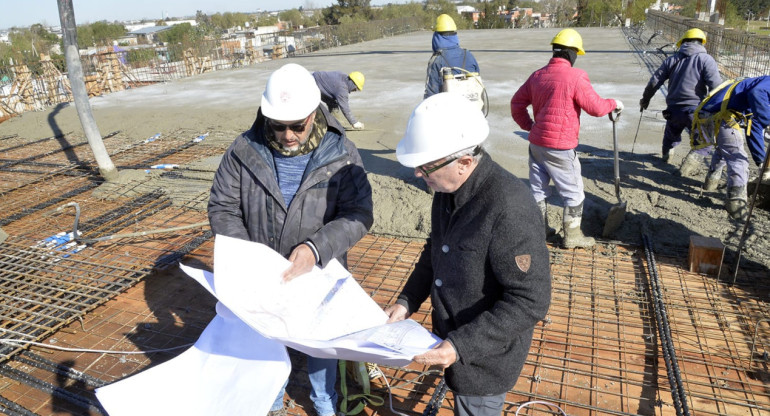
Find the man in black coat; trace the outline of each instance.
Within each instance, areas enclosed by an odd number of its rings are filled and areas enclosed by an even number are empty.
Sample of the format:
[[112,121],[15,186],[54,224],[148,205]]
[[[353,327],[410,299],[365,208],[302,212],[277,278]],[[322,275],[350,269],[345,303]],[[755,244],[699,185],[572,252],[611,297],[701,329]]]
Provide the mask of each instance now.
[[433,309],[432,317],[433,331],[444,340],[433,349],[413,358],[414,362],[425,365],[439,365],[445,368],[445,379],[455,398],[455,416],[498,416],[502,410],[506,393],[515,385],[528,353],[535,325],[545,317],[550,303],[551,287],[549,258],[540,212],[531,193],[524,183],[498,165],[480,146],[490,131],[482,112],[463,96],[451,93],[440,93],[426,99],[414,110],[396,152],[399,162],[415,171],[434,192],[431,233],[418,262],[396,302],[385,310],[392,322],[408,318],[430,296]]

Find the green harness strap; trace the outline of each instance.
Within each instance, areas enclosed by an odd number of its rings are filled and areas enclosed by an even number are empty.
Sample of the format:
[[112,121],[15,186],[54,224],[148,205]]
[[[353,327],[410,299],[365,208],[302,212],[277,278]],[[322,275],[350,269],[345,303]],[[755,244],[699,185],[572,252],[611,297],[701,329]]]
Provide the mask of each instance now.
[[[376,407],[384,405],[384,398],[371,394],[370,389],[369,375],[364,362],[351,362],[357,374],[355,378],[359,379],[363,392],[359,394],[354,394],[348,395],[348,388],[346,380],[347,376],[347,361],[343,360],[339,360],[340,383],[340,387],[342,395],[342,400],[340,406],[340,411],[346,415],[357,415],[369,404]],[[353,407],[349,409],[349,405]]]

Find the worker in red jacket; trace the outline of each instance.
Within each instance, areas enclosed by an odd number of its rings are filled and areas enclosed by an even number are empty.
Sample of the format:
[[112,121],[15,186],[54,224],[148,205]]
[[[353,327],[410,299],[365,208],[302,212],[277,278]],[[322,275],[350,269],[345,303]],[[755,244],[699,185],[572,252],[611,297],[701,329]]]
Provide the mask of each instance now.
[[[546,224],[546,233],[554,233],[547,225],[546,208],[546,198],[552,193],[549,184],[552,179],[558,192],[564,203],[563,225],[564,231],[564,244],[566,248],[594,246],[594,238],[585,236],[580,229],[585,196],[580,164],[575,149],[578,145],[581,109],[594,117],[601,117],[613,111],[619,114],[624,105],[617,99],[604,99],[595,92],[585,71],[572,67],[578,55],[585,54],[582,39],[578,32],[572,29],[563,29],[552,39],[553,55],[546,66],[534,72],[511,98],[511,113],[514,120],[522,129],[529,132],[529,176],[531,189]],[[534,120],[530,116],[527,109],[531,104]]]

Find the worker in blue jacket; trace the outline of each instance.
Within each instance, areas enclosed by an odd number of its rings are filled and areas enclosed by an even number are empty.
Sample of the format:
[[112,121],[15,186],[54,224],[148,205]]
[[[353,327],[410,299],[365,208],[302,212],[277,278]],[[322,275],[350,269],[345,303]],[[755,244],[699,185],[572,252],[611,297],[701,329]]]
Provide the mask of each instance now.
[[[435,30],[432,40],[432,44],[433,54],[428,64],[424,96],[423,98],[427,98],[440,92],[443,79],[441,69],[445,67],[462,68],[470,72],[480,73],[479,65],[472,53],[466,49],[460,48],[459,41],[457,34],[457,27],[453,19],[448,14],[443,14],[437,17]],[[453,74],[459,74],[460,70],[453,70]]]
[[[682,142],[681,134],[685,129],[689,130],[692,124],[695,109],[711,90],[715,89],[722,82],[716,61],[705,51],[706,35],[701,29],[691,28],[685,32],[677,44],[678,49],[677,53],[667,58],[654,73],[645,88],[640,104],[642,111],[648,108],[651,99],[659,88],[668,80],[668,93],[666,97],[667,108],[662,112],[666,122],[662,145],[662,161],[669,162],[671,150]],[[711,148],[692,149],[683,160],[678,172],[683,176],[688,176],[700,166],[706,164],[712,150]]]
[[[727,165],[728,174],[726,210],[735,219],[743,218],[746,214],[748,171],[748,162],[743,146],[743,130],[747,131],[745,139],[752,158],[757,166],[762,166],[766,155],[764,130],[770,125],[770,75],[726,82],[716,91],[704,100],[698,109],[693,125],[701,137],[701,141],[716,142],[718,151],[714,153],[704,189],[715,190],[723,167]],[[770,169],[760,173],[763,181],[770,180]],[[715,135],[714,141],[706,136]]]
[[365,82],[365,77],[361,72],[355,71],[348,74],[337,71],[317,71],[312,74],[321,93],[321,99],[326,105],[330,111],[339,109],[354,129],[364,129],[364,124],[356,119],[351,110],[349,104],[349,94],[353,92],[362,90]]

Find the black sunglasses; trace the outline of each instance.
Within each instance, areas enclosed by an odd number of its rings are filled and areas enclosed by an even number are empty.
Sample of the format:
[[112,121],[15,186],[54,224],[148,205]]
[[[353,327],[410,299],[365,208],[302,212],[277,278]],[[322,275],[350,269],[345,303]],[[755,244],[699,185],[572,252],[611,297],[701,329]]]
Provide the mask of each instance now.
[[307,123],[306,122],[307,120],[302,121],[302,122],[290,125],[280,123],[276,123],[271,120],[267,122],[271,128],[276,132],[283,132],[288,129],[294,132],[298,133],[302,133],[306,128]]

